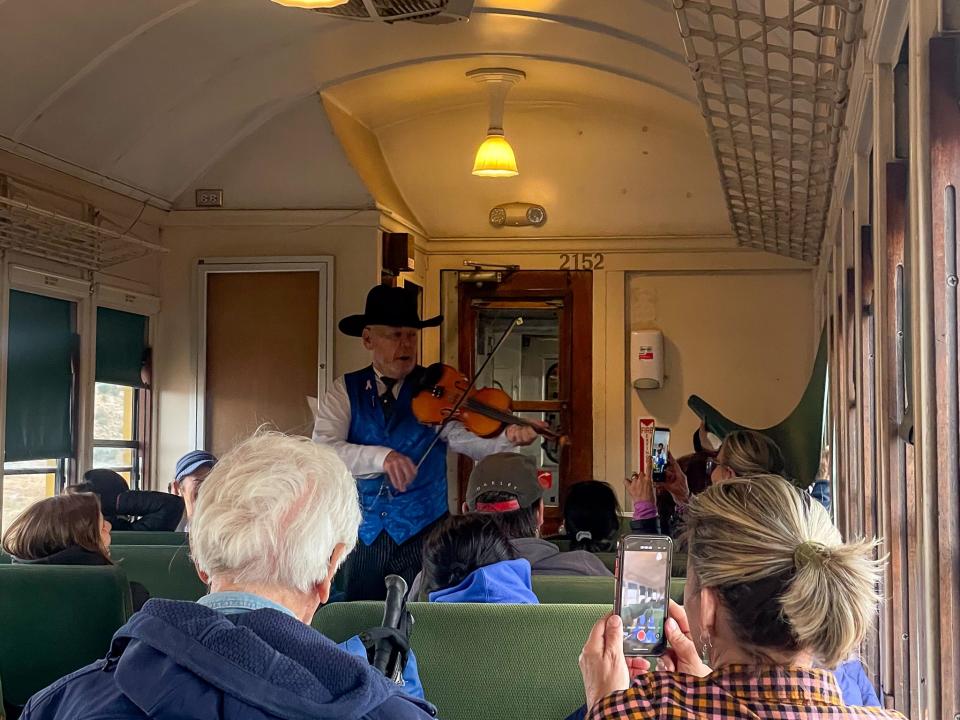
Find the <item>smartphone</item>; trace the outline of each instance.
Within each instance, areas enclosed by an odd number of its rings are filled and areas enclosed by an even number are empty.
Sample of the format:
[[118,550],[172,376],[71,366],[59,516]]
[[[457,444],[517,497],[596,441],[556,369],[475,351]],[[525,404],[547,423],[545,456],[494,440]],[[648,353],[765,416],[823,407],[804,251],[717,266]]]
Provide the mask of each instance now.
[[623,621],[623,649],[626,656],[641,656],[662,655],[666,646],[664,625],[668,610],[673,542],[668,536],[627,535],[620,540],[617,559],[615,611]]
[[653,482],[662,483],[666,478],[665,474],[668,458],[670,435],[670,428],[656,427],[654,432],[653,445],[651,450],[652,478]]

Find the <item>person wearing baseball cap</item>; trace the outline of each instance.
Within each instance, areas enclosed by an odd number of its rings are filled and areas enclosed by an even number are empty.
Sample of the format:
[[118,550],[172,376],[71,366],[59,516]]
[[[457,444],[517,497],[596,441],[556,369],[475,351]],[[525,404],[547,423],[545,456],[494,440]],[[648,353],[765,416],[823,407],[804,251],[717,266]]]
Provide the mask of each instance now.
[[183,497],[185,508],[185,513],[177,530],[189,531],[189,524],[193,514],[198,491],[204,479],[210,472],[217,461],[216,456],[209,452],[202,450],[193,450],[181,457],[176,463],[174,479],[170,485],[171,493]]
[[[611,576],[610,572],[599,558],[589,552],[578,550],[561,553],[556,545],[539,537],[544,520],[544,494],[547,489],[538,476],[538,469],[533,457],[514,452],[503,452],[490,455],[477,463],[470,476],[462,509],[463,513],[485,513],[491,515],[508,538],[518,558],[526,559],[530,564],[533,575],[588,576]],[[411,587],[410,597],[419,597],[422,590],[423,578],[419,574]]]
[[384,600],[386,593],[384,577],[396,573],[411,582],[421,567],[423,540],[432,527],[448,513],[446,462],[448,448],[476,460],[519,445],[530,445],[538,436],[533,428],[511,424],[495,438],[479,438],[458,422],[448,423],[437,441],[437,428],[421,424],[412,413],[412,400],[420,386],[425,369],[417,363],[421,328],[439,326],[442,316],[420,320],[417,295],[408,288],[377,285],[368,292],[364,313],[345,317],[337,325],[343,334],[361,339],[364,348],[371,353],[371,365],[338,378],[318,404],[313,435],[314,441],[332,447],[357,480],[363,518],[359,531],[359,543],[344,565],[346,600]]

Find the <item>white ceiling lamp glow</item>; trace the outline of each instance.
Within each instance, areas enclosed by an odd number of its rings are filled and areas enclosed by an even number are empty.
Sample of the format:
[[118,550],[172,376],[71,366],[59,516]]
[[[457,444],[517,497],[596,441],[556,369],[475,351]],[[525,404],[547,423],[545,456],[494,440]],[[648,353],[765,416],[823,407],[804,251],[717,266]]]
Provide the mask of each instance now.
[[525,77],[525,72],[504,68],[486,68],[469,71],[466,76],[486,85],[489,95],[489,125],[486,138],[477,151],[472,172],[475,176],[497,178],[518,176],[516,157],[512,148],[504,136],[503,121],[505,98],[511,87]]
[[275,3],[287,7],[301,8],[305,9],[334,8],[346,4],[350,0],[271,0]]

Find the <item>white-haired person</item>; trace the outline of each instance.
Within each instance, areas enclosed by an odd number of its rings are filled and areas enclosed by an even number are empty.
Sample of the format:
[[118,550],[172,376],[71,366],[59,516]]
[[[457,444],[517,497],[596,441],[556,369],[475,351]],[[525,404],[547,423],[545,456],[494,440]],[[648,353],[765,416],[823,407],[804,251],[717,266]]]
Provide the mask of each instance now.
[[355,545],[361,516],[354,480],[334,451],[306,439],[261,432],[246,440],[222,458],[205,480],[192,517],[190,549],[200,576],[211,591],[197,603],[152,599],[115,634],[108,656],[64,678],[33,696],[23,710],[23,720],[97,720],[189,718],[244,720],[351,718],[370,720],[423,720],[432,717],[429,704],[409,697],[362,660],[344,651],[308,625],[319,606],[328,599],[334,572]]
[[580,659],[590,720],[704,719],[797,720],[903,719],[896,711],[845,704],[831,668],[838,666],[860,645],[876,615],[879,563],[873,559],[874,544],[867,541],[844,543],[823,506],[779,477],[767,474],[727,479],[693,498],[687,509],[688,573],[683,607],[672,603],[665,631],[670,647],[658,672],[647,672],[649,664],[640,657],[626,661],[622,649],[623,627],[619,616],[600,619],[588,639]]

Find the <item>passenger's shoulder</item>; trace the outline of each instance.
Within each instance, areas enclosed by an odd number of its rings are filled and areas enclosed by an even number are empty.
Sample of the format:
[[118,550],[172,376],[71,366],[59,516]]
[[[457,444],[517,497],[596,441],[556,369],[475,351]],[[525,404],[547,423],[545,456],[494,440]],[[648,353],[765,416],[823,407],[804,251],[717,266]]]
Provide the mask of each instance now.
[[427,703],[402,694],[392,694],[379,706],[365,716],[365,720],[432,720],[437,716],[432,707]]
[[101,659],[70,674],[65,676],[32,696],[26,704],[21,716],[22,720],[75,720],[99,717],[90,710],[94,705],[103,707],[100,703],[90,703],[94,696],[100,699],[107,687],[113,687],[112,673],[103,672],[107,660]]

